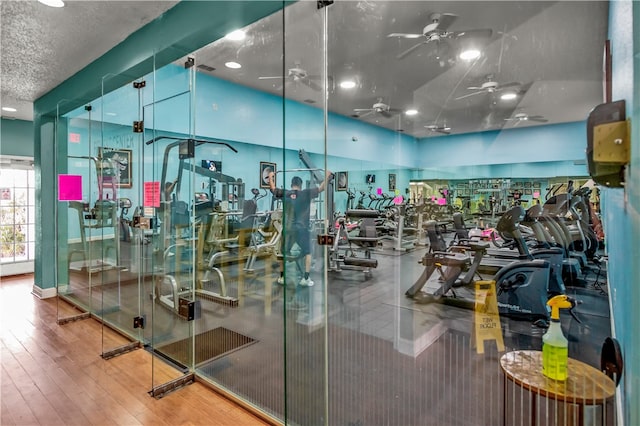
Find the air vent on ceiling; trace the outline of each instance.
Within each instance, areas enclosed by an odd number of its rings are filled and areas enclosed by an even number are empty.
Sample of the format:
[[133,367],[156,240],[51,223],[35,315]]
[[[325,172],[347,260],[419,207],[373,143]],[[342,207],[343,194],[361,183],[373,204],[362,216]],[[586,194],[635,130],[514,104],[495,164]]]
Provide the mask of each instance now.
[[305,99],[304,102],[309,104],[313,104],[317,102],[316,101],[311,99]]
[[204,71],[211,72],[215,70],[215,68],[207,65],[201,64],[196,67]]

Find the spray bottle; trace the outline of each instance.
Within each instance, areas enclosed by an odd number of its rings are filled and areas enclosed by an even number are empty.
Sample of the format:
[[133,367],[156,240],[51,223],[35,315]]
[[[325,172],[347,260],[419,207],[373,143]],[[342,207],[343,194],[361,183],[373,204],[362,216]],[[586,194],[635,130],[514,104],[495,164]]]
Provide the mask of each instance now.
[[547,331],[543,336],[543,373],[545,376],[555,380],[562,381],[567,380],[568,350],[568,340],[563,334],[560,322],[560,317],[559,313],[560,309],[570,309],[574,307],[572,299],[565,295],[557,295],[548,300],[547,305],[551,307],[551,322]]

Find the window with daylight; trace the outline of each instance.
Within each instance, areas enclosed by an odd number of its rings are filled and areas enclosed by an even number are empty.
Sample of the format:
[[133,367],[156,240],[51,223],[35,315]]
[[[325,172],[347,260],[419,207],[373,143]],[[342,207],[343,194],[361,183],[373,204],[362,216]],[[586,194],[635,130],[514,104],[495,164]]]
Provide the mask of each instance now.
[[35,250],[35,208],[34,171],[30,161],[28,166],[14,162],[7,162],[3,161],[0,167],[0,262],[4,265],[11,263],[30,261],[34,260]]

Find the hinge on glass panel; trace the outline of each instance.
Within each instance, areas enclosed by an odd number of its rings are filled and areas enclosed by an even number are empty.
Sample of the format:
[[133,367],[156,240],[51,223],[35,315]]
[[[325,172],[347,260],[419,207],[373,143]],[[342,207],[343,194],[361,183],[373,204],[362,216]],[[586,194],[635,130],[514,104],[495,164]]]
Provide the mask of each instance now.
[[144,122],[142,121],[134,121],[133,124],[133,132],[136,133],[142,133],[143,131],[144,126]]
[[334,235],[328,234],[318,234],[317,237],[318,245],[333,245],[334,243]]
[[92,110],[92,106],[91,105],[87,105],[83,108],[87,111],[91,111]]
[[193,57],[188,57],[184,64],[184,68],[187,69],[193,67],[195,63],[195,58]]
[[330,5],[334,3],[334,1],[332,0],[318,0],[317,3],[317,9],[321,9],[322,8]]
[[143,80],[136,82],[135,80],[133,83],[133,87],[137,89],[140,89],[145,87],[146,85],[146,81],[144,80]]

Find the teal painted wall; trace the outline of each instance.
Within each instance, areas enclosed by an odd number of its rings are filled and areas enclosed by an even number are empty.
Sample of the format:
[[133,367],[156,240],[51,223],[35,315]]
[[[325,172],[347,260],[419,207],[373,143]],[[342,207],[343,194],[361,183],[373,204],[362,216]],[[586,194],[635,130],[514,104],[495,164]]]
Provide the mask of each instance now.
[[612,79],[613,86],[612,97],[613,101],[622,99],[626,100],[626,109],[628,117],[632,118],[632,160],[627,172],[627,185],[625,189],[603,189],[601,200],[604,212],[604,225],[609,258],[608,271],[611,304],[616,334],[622,348],[625,365],[625,370],[619,393],[623,398],[624,423],[628,425],[640,424],[640,374],[640,334],[636,331],[640,320],[640,313],[635,304],[640,298],[640,265],[637,260],[640,256],[640,171],[640,113],[639,109],[640,103],[640,42],[640,2],[622,1],[610,1],[609,37],[612,43],[613,74]]
[[0,155],[8,155],[30,157],[34,157],[34,129],[33,122],[22,120],[15,120],[1,119],[0,124]]
[[[520,161],[530,163],[585,160],[586,128],[584,122],[569,123],[513,129],[438,137],[421,139],[418,143],[418,159],[417,167],[432,168],[446,168],[454,166],[467,166],[503,164],[510,164]],[[586,167],[582,166],[582,174],[586,174]]]
[[[286,142],[286,149],[304,149],[308,152],[324,153],[324,119],[322,108],[297,102],[229,82],[197,72],[195,96],[196,101],[195,135],[238,141],[281,149]],[[328,119],[327,142],[327,152],[335,156],[407,167],[415,166],[415,138],[375,126],[351,118],[329,113]],[[184,120],[185,114],[176,114],[176,111],[188,111],[189,99],[186,95],[174,97],[188,89],[188,72],[178,65],[169,65],[159,70],[155,76],[148,75],[143,78],[148,83],[143,92],[142,105],[150,105],[155,101],[157,106],[152,116],[156,125],[151,125],[150,116],[151,108],[145,108],[145,125],[167,132],[184,133],[188,132],[188,124]],[[93,103],[95,117],[101,117],[102,112],[117,112],[117,116],[102,116],[102,120],[129,126],[136,115],[138,103],[137,92],[127,85]],[[81,113],[80,109],[70,115]],[[283,140],[283,128],[286,136]]]

